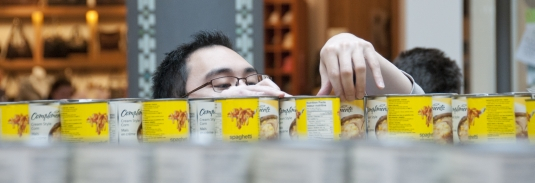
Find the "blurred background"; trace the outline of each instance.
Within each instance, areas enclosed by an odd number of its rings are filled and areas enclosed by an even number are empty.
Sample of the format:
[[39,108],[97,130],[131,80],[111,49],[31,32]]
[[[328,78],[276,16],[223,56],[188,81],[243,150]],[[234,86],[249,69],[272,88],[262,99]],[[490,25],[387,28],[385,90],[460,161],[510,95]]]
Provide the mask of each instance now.
[[0,0],[0,99],[11,101],[63,98],[89,98],[102,99],[132,97],[151,97],[151,75],[167,53],[180,44],[191,40],[190,35],[200,30],[220,30],[229,36],[234,43],[234,49],[261,72],[271,75],[281,89],[295,95],[315,94],[320,84],[318,68],[320,48],[332,36],[341,32],[350,32],[372,43],[377,51],[390,60],[394,60],[401,51],[417,47],[438,48],[457,63],[463,72],[463,93],[487,93],[525,91],[535,84],[535,52],[535,0],[329,0],[129,0]]

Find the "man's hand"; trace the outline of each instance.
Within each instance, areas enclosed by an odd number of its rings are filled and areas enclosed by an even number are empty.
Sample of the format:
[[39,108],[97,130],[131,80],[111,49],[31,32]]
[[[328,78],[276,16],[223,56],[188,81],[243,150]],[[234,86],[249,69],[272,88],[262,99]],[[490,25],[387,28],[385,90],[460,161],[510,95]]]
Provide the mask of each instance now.
[[265,79],[255,85],[248,85],[242,84],[238,86],[234,86],[220,93],[224,97],[232,97],[255,96],[275,96],[281,98],[287,96],[292,96],[282,91],[281,91],[279,87],[272,81],[269,79]]
[[[343,33],[330,38],[323,47],[320,53],[320,65],[321,87],[317,95],[328,95],[333,88],[335,93],[343,100],[353,100],[356,98],[363,98],[366,90],[366,70],[369,69],[372,73],[376,85],[379,90],[385,87],[385,86],[381,72],[380,59],[384,59],[374,49],[370,43],[351,34]],[[355,75],[356,82],[353,81],[353,75]]]

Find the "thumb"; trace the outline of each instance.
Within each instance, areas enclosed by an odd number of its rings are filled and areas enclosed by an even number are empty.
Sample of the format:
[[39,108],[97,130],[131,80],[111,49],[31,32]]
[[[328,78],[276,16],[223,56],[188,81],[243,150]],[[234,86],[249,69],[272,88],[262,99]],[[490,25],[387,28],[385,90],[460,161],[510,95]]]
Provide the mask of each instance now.
[[318,90],[317,96],[322,95],[328,95],[331,93],[332,87],[331,82],[330,82],[324,67],[322,63],[320,66],[320,68],[321,86],[319,92]]

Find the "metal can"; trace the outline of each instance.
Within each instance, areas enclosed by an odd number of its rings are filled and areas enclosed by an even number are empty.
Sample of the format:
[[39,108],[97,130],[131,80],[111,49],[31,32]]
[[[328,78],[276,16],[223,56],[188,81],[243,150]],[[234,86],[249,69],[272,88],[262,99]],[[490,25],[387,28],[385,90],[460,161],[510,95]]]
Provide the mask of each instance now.
[[514,97],[511,95],[491,95],[487,96],[473,96],[467,97],[467,104],[468,108],[466,124],[459,124],[468,126],[468,142],[473,143],[487,143],[516,142],[516,131],[514,105]]
[[107,101],[103,100],[68,100],[70,101],[60,103],[61,133],[61,137],[62,141],[76,143],[80,142],[103,143],[109,142],[108,105]]
[[260,131],[260,140],[274,140],[279,139],[279,99],[276,97],[259,97],[259,109]]
[[61,133],[60,112],[59,110],[60,102],[56,100],[46,100],[42,101],[31,101],[29,104],[29,113],[30,117],[29,121],[30,127],[30,143],[35,144],[47,144],[53,142],[59,142],[61,139]]
[[216,111],[215,106],[214,99],[200,98],[198,99],[189,99],[190,117],[190,136],[194,141],[198,141],[202,142],[207,141],[211,141],[215,139],[217,133],[221,133],[221,129],[216,129]]
[[258,111],[259,107],[259,97],[244,97],[242,98],[235,98],[215,99],[216,103],[219,103],[220,107],[216,109],[221,111],[222,140],[230,142],[255,142],[259,140],[260,130],[260,124]]
[[298,113],[301,114],[300,112],[296,110],[296,98],[294,97],[284,97],[286,98],[279,99],[279,135],[281,140],[286,140],[297,139],[297,117],[296,119]]
[[511,92],[505,94],[509,95],[513,95],[514,97],[514,106],[515,118],[516,134],[517,142],[528,142],[527,119],[526,105],[526,101],[527,99],[531,99],[531,94],[533,93],[521,92]]
[[453,93],[441,93],[439,94],[430,94],[432,97],[432,103],[433,125],[433,138],[436,143],[443,144],[453,144],[453,137],[452,106],[452,96],[457,95]]
[[528,134],[528,139],[530,143],[531,144],[535,144],[535,120],[533,117],[535,114],[535,99],[529,99],[525,101],[527,114],[526,113],[527,122],[526,126]]
[[187,99],[156,99],[154,100],[147,100],[142,102],[142,136],[143,142],[174,142],[185,141],[189,139],[190,131],[188,105]]
[[18,141],[16,142],[26,141],[29,139],[30,129],[28,113],[29,113],[29,106],[28,102],[8,102],[0,104],[1,128],[1,132],[0,139],[3,141]]
[[388,124],[387,117],[388,111],[387,100],[386,96],[365,96],[366,112],[367,116],[366,119],[368,139],[377,140],[386,139],[388,134]]
[[364,117],[364,101],[362,98],[361,100],[345,101],[340,103],[341,133],[341,139],[345,140],[352,139],[366,139],[366,125]]
[[387,115],[388,127],[388,139],[402,140],[433,141],[433,122],[432,99],[431,95],[387,95],[387,101],[388,111]]
[[340,133],[341,129],[339,112],[340,106],[340,100],[338,97],[328,96],[321,96],[315,97],[312,96],[308,97],[300,97],[296,98],[296,108],[301,114],[297,116],[297,128],[298,138],[302,140],[320,140],[325,141],[340,140]]
[[485,94],[482,93],[478,94],[456,95],[452,95],[452,119],[453,125],[452,123],[453,131],[453,144],[467,143],[468,141],[468,132],[467,113],[468,109],[467,102],[467,97],[472,96],[486,96],[489,94]]
[[142,103],[143,99],[138,99],[134,98],[128,99],[113,99],[108,102],[109,106],[109,116],[110,138],[110,143],[129,144],[137,144],[143,141],[138,132],[141,132],[142,114]]

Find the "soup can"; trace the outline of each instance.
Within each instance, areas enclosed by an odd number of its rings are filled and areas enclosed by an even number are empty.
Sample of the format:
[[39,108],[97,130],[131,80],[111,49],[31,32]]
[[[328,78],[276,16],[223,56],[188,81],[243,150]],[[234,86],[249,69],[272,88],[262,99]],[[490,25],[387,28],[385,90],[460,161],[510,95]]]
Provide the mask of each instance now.
[[279,99],[279,132],[280,138],[281,140],[285,140],[298,139],[297,132],[297,116],[300,115],[300,111],[296,111],[296,98],[294,97],[284,97],[286,98]]
[[359,99],[351,101],[345,101],[341,102],[340,106],[341,130],[341,140],[356,139],[366,139],[366,125],[364,115],[364,99],[358,100]]
[[0,104],[1,126],[1,132],[0,139],[3,141],[9,141],[24,142],[28,140],[30,135],[29,114],[29,106],[28,102],[8,102]]
[[204,142],[205,141],[210,141],[215,140],[217,134],[222,132],[219,124],[219,128],[216,128],[216,112],[214,99],[204,98],[197,98],[195,99],[189,99],[190,117],[190,132],[192,140]]
[[433,141],[433,121],[432,98],[430,95],[387,95],[387,101],[388,111],[387,115],[388,127],[388,138],[394,140],[410,140],[432,142]]
[[259,109],[259,97],[243,97],[241,98],[223,98],[214,100],[218,103],[216,110],[220,110],[221,117],[222,133],[222,140],[229,142],[255,142],[259,140],[260,132]]
[[276,97],[259,97],[259,108],[260,130],[260,140],[279,140],[279,99]]
[[458,124],[461,126],[468,126],[468,143],[505,143],[516,142],[516,133],[514,101],[514,96],[510,95],[490,95],[488,96],[473,96],[467,97],[467,104],[468,108],[466,124]]
[[143,142],[175,142],[188,141],[190,133],[189,116],[189,108],[187,99],[164,99],[146,100],[142,102],[142,136]]
[[525,101],[527,114],[526,115],[527,121],[526,126],[528,134],[527,134],[530,144],[535,144],[535,120],[533,117],[535,114],[535,99],[529,99]]
[[70,100],[65,102],[61,101],[60,106],[61,130],[61,138],[63,142],[80,143],[109,143],[109,126],[108,122],[109,118],[108,113],[109,111],[108,106],[108,102],[104,100]]
[[124,99],[113,99],[108,102],[109,106],[110,143],[129,144],[137,144],[142,142],[142,138],[140,134],[141,130],[142,116],[142,103],[143,99],[131,98]]
[[30,127],[30,143],[35,144],[47,144],[53,142],[59,142],[61,139],[61,134],[60,111],[60,102],[57,100],[43,100],[41,101],[31,101],[29,104],[29,113],[30,117],[29,121]]
[[300,115],[297,115],[297,128],[298,138],[301,140],[311,140],[328,141],[339,140],[341,128],[339,111],[340,107],[340,100],[338,97],[330,96],[312,96],[308,97],[300,97],[296,98],[296,108]]
[[386,139],[388,135],[388,129],[387,112],[388,114],[387,97],[385,96],[365,96],[366,113],[367,115],[366,120],[368,139],[377,140]]
[[453,139],[452,104],[452,97],[457,94],[453,93],[440,93],[435,94],[430,94],[432,97],[432,102],[433,124],[433,138],[437,144],[453,144]]
[[516,134],[517,142],[529,142],[528,138],[527,123],[526,100],[531,99],[531,94],[533,93],[523,92],[511,92],[509,93],[505,93],[508,95],[512,95],[514,98],[514,106],[515,118]]

